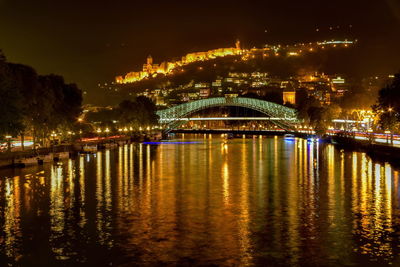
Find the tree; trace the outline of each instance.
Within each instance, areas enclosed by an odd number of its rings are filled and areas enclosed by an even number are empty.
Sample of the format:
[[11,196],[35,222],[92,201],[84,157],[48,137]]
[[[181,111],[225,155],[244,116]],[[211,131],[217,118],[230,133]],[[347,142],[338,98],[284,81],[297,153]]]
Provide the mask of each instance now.
[[124,100],[119,104],[118,109],[119,117],[119,121],[123,124],[125,124],[130,125],[136,127],[138,124],[137,116],[138,110],[138,108],[133,101],[128,100]]
[[309,123],[310,121],[310,117],[309,110],[312,108],[320,108],[321,106],[320,102],[314,97],[312,96],[308,96],[310,97],[305,97],[299,100],[297,106],[296,105],[297,110],[297,114],[299,118],[299,119],[303,120],[305,123]]
[[32,134],[35,144],[39,136],[43,140],[48,137],[49,131],[64,128],[72,127],[81,112],[82,96],[81,90],[75,84],[65,84],[64,79],[60,76],[54,75],[38,76],[35,70],[31,67],[19,64],[8,63],[3,53],[0,52],[0,137],[6,135],[20,135],[23,143],[25,132]]
[[344,109],[348,110],[359,109],[368,109],[374,102],[376,98],[376,92],[368,92],[365,88],[360,85],[362,81],[357,81],[357,84],[352,86],[344,95],[345,96],[341,97],[339,101],[338,101],[340,106]]
[[31,129],[33,126],[32,119],[32,115],[33,107],[35,104],[35,97],[37,94],[37,79],[38,77],[36,71],[31,67],[19,64],[8,63],[9,75],[10,79],[12,80],[11,84],[14,91],[19,93],[21,97],[20,109],[23,120],[23,129],[20,129],[19,135],[21,136],[22,149],[24,149],[24,141],[25,131]]
[[120,103],[118,108],[119,112],[119,120],[121,123],[130,125],[135,128],[144,127],[157,124],[158,122],[158,117],[156,114],[156,106],[152,100],[148,98],[143,96],[138,96],[134,101],[126,100]]
[[63,130],[64,132],[74,128],[78,118],[81,113],[82,97],[82,91],[74,84],[65,84],[63,77],[51,74],[53,75],[39,76],[38,79],[38,85],[36,89],[34,97],[35,97],[34,105],[32,107],[33,114],[32,115],[32,119],[34,131],[34,135],[42,135],[43,137],[47,137],[50,131],[55,131],[59,129]]
[[85,117],[87,121],[89,121],[93,123],[98,124],[102,127],[110,127],[113,123],[113,121],[115,121],[119,120],[119,117],[118,110],[114,109],[105,108],[99,110],[95,112],[88,112]]
[[0,136],[11,135],[18,135],[24,128],[23,121],[22,110],[21,106],[22,98],[18,90],[13,87],[12,80],[10,77],[10,71],[5,58],[4,54],[0,51]]
[[382,130],[389,130],[391,133],[391,140],[393,140],[393,131],[397,129],[399,125],[400,119],[400,73],[395,75],[394,79],[391,84],[389,84],[380,90],[378,95],[378,99],[376,104],[372,106],[373,110],[378,114],[378,118],[379,125]]
[[330,110],[326,107],[310,107],[308,110],[308,114],[310,121],[310,123],[314,129],[315,133],[319,136],[324,136],[332,119]]

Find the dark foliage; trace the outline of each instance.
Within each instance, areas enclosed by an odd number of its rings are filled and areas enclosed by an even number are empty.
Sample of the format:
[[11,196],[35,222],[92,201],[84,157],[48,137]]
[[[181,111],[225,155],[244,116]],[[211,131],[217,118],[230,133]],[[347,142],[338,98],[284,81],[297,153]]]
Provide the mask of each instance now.
[[392,83],[383,88],[379,92],[378,99],[377,103],[373,107],[374,111],[378,114],[379,118],[379,124],[382,130],[389,130],[392,132],[399,127],[400,119],[400,73],[396,74]]
[[6,62],[4,55],[0,52],[0,136],[9,135],[23,135],[27,133],[31,134],[35,138],[46,139],[51,131],[56,131],[60,129],[71,129],[74,125],[81,112],[82,96],[81,90],[74,84],[66,84],[64,80],[61,76],[53,75],[41,76],[31,67],[19,64],[14,64]]

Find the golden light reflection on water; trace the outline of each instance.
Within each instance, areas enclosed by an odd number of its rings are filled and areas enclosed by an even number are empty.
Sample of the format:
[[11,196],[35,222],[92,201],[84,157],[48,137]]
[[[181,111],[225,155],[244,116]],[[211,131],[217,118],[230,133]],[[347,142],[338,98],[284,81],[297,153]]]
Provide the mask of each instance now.
[[17,245],[18,240],[21,236],[20,227],[20,192],[19,183],[20,177],[16,176],[13,178],[8,179],[1,185],[4,185],[4,189],[6,205],[2,210],[4,211],[4,225],[3,227],[4,235],[3,239],[5,251],[4,251],[8,257],[17,257],[20,255]]
[[249,185],[250,179],[248,170],[249,166],[249,162],[248,158],[255,154],[253,153],[248,153],[248,143],[244,140],[242,140],[241,155],[241,166],[240,185],[241,189],[239,203],[240,213],[238,220],[238,227],[239,243],[241,258],[241,262],[240,264],[245,266],[250,264],[252,259],[250,248],[251,244],[249,238],[249,215],[250,217],[249,208]]
[[85,160],[84,156],[80,156],[79,159],[79,183],[80,201],[81,205],[79,207],[80,220],[79,223],[80,227],[83,228],[87,222],[86,217],[86,213],[84,208],[86,204],[85,199],[86,201],[85,193],[86,195],[85,186]]
[[[35,235],[47,239],[49,243],[47,257],[60,261],[86,260],[90,257],[104,261],[111,250],[116,255],[113,262],[134,262],[138,264],[173,264],[182,265],[191,263],[247,266],[270,262],[295,266],[301,264],[331,265],[354,264],[382,261],[395,264],[400,242],[394,233],[399,226],[399,172],[389,164],[374,162],[364,153],[340,151],[333,146],[301,139],[287,140],[280,138],[245,138],[225,140],[217,136],[199,135],[195,139],[203,143],[159,146],[134,144],[79,157],[37,170],[19,170],[15,173],[0,172],[0,256],[0,263],[5,259],[21,259],[31,247],[25,247]],[[48,220],[48,224],[24,226],[37,217],[42,222]],[[89,248],[95,252],[90,255],[78,256]],[[195,137],[186,135],[185,142]]]
[[67,256],[64,253],[64,247],[59,245],[58,239],[62,238],[63,233],[65,224],[64,201],[64,176],[62,167],[60,165],[56,165],[51,168],[50,179],[50,204],[49,202],[50,210],[49,210],[51,229],[51,234],[49,240],[52,245],[52,249],[57,259],[63,259]]

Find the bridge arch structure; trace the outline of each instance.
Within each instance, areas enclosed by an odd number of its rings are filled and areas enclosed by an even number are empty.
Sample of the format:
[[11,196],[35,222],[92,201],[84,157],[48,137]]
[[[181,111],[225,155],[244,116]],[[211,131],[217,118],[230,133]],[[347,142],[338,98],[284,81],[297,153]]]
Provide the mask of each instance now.
[[287,130],[293,130],[296,128],[293,126],[300,122],[297,116],[297,113],[295,109],[290,108],[274,103],[258,99],[238,97],[214,97],[216,98],[211,98],[194,101],[182,104],[166,109],[158,111],[157,113],[160,123],[165,126],[165,131],[168,132],[179,126],[183,122],[179,119],[188,117],[194,113],[201,110],[213,107],[234,106],[243,107],[258,111],[274,119],[272,122],[281,127]]

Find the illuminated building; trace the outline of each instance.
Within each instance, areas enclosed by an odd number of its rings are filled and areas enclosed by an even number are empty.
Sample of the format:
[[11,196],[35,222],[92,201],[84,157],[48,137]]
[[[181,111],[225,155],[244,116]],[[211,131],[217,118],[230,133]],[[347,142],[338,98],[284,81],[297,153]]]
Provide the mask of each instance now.
[[[239,40],[237,40],[234,47],[224,48],[219,48],[203,52],[199,52],[189,53],[181,57],[181,60],[171,61],[165,61],[159,64],[155,64],[152,57],[148,55],[146,62],[141,71],[128,72],[125,76],[119,76],[115,78],[117,84],[124,84],[137,82],[147,78],[155,77],[158,75],[169,75],[174,74],[177,70],[181,71],[183,66],[191,63],[205,61],[227,56],[240,56],[240,60],[246,61],[261,57],[263,58],[267,57],[285,55],[290,57],[293,56],[297,57],[307,53],[311,53],[322,49],[326,49],[330,47],[348,47],[356,42],[346,40],[342,41],[333,40],[329,41],[310,43],[302,43],[291,45],[275,45],[271,46],[267,45],[261,48],[253,48],[248,50],[242,48]],[[231,82],[235,84],[242,84],[245,77],[237,77],[231,76],[227,82]],[[255,86],[264,86],[267,82],[260,79],[265,79],[265,77],[258,77],[259,81],[253,81]],[[315,80],[325,79],[325,77],[314,77],[309,80],[304,80],[301,82],[307,83],[314,84]]]
[[290,85],[292,84],[288,82],[283,91],[283,103],[285,104],[289,104],[287,103],[294,105],[296,104],[296,92],[294,87]]
[[212,91],[208,88],[202,88],[204,89],[200,89],[199,96],[202,98],[208,98],[210,96],[211,92]]
[[124,76],[117,76],[115,81],[119,84],[123,84],[136,82],[150,77],[154,77],[158,74],[162,74],[166,75],[172,73],[176,67],[183,66],[194,62],[203,61],[214,59],[220,57],[239,55],[242,55],[243,51],[240,46],[240,42],[239,40],[235,42],[235,47],[227,48],[222,48],[211,50],[205,52],[201,52],[189,53],[182,57],[181,61],[171,62],[163,62],[159,65],[153,63],[153,58],[150,56],[147,57],[147,62],[143,66],[142,71],[138,72],[130,72]]
[[284,104],[288,104],[288,103],[293,105],[296,104],[296,91],[292,90],[288,91],[290,90],[284,90],[283,93],[283,102]]
[[348,86],[346,83],[345,79],[339,76],[331,79],[332,83],[332,90],[336,92],[336,94],[338,97],[342,97],[347,90],[348,92]]

